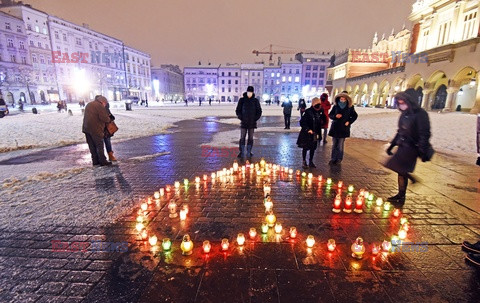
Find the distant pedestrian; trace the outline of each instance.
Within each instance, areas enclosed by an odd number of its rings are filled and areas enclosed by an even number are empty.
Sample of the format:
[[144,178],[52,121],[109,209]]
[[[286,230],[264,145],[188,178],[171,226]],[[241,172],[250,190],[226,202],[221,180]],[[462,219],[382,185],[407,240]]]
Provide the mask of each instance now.
[[[255,98],[254,89],[252,86],[248,86],[247,90],[240,99],[237,105],[236,109],[236,113],[237,117],[241,120],[241,134],[239,142],[239,152],[238,157],[240,158],[253,156],[252,152],[253,143],[254,129],[257,128],[257,120],[259,120],[262,114],[261,106],[259,100]],[[248,133],[247,150],[245,154],[245,141],[247,133]]]
[[327,138],[329,123],[329,116],[328,116],[330,108],[331,108],[331,104],[328,99],[328,94],[324,93],[323,93],[320,97],[322,108],[324,113],[326,117],[326,120],[324,124],[322,125],[323,133],[322,137],[319,139],[322,140],[323,138],[323,144],[326,144],[327,142]]
[[202,100],[203,99],[199,99],[199,106],[201,106]]
[[334,105],[329,114],[329,118],[333,120],[328,135],[332,137],[333,146],[332,147],[331,159],[328,163],[331,165],[341,164],[344,156],[344,147],[345,139],[350,136],[350,130],[351,126],[356,120],[358,116],[353,105],[352,100],[348,94],[344,93],[341,93],[334,97]]
[[[398,174],[398,194],[387,199],[388,201],[402,205],[405,201],[407,185],[409,178],[414,184],[416,181],[411,174],[414,170],[416,165],[417,157],[420,157],[423,162],[429,161],[433,155],[433,149],[429,143],[430,135],[431,135],[429,117],[427,113],[424,109],[420,108],[417,102],[417,92],[413,89],[408,89],[395,95],[395,101],[401,113],[399,120],[397,133],[386,152],[389,155],[394,155],[386,162],[385,166]],[[397,150],[394,154],[392,151],[395,146],[399,146]]]
[[184,102],[185,102],[185,106],[188,106],[188,99],[185,99]]
[[[301,129],[297,140],[297,144],[302,150],[303,168],[314,168],[316,167],[313,161],[314,154],[317,147],[317,143],[321,137],[322,127],[326,119],[324,112],[322,109],[320,99],[315,97],[312,101],[312,106],[306,110],[300,121]],[[307,164],[306,159],[307,150],[309,153],[309,164]]]
[[107,99],[103,96],[97,95],[94,100],[90,102],[86,105],[82,129],[82,132],[85,133],[87,144],[88,144],[92,159],[92,164],[95,166],[99,165],[103,166],[109,165],[113,164],[106,159],[104,151],[104,134],[105,124],[111,121],[108,113],[106,109]]
[[287,100],[282,103],[284,117],[285,127],[284,129],[290,129],[290,124],[291,114],[293,106],[292,102],[289,100]]
[[305,100],[303,98],[299,100],[297,108],[297,112],[299,109],[300,113],[300,117],[302,117],[306,110],[307,105],[306,104]]
[[209,98],[209,106],[211,106],[212,100],[213,99]]
[[[112,135],[107,131],[107,122],[105,126],[104,137],[104,141],[109,161],[117,161],[116,157],[114,155],[111,140]],[[115,120],[115,116],[111,113],[110,109],[110,105],[107,101],[105,108],[106,109],[110,119],[109,123]]]

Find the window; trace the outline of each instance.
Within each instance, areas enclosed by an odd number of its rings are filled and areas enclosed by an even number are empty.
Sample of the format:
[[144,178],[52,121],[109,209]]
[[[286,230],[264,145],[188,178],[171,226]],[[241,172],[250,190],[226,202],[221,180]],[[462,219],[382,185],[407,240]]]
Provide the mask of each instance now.
[[45,44],[45,49],[49,49],[49,45],[47,44]]
[[444,45],[442,44],[448,43],[450,34],[451,23],[453,23],[450,21],[448,21],[440,25],[439,30],[438,38],[437,42],[437,46]]
[[280,77],[280,73],[277,73],[276,76],[279,77]]
[[231,76],[231,72],[228,72],[228,76],[230,77]]
[[67,41],[67,36],[64,32],[62,35],[63,39],[63,41]]
[[27,24],[27,28],[28,30],[32,30],[32,28],[30,24]]
[[11,24],[7,22],[5,24],[5,29],[7,30],[11,30]]
[[46,28],[43,28],[43,34],[47,35],[48,33]]
[[40,62],[41,64],[45,64],[45,60],[43,55],[40,55]]
[[27,64],[27,61],[25,56],[23,56],[21,57],[22,63],[23,64]]
[[11,57],[11,62],[16,62],[16,56],[12,54]]
[[228,80],[228,84],[231,84],[231,80]]
[[278,86],[280,84],[280,80],[277,80],[276,83]]
[[317,71],[319,66],[318,65],[314,65],[313,68],[314,71]]
[[292,74],[292,69],[289,69],[289,74]]
[[81,46],[82,44],[81,38],[76,38],[76,45]]
[[312,85],[315,86],[317,85],[317,80],[312,80]]
[[326,77],[325,76],[325,74],[326,73],[323,72],[319,73],[319,77],[322,78]]
[[19,48],[21,49],[25,49],[25,46],[23,41],[20,41],[19,44]]
[[223,72],[220,74],[223,76],[226,74]]
[[320,86],[324,84],[324,81],[323,80],[319,80],[318,83]]
[[17,32],[22,33],[22,29],[20,25],[17,25]]
[[311,65],[307,65],[306,68],[306,70],[311,70]]
[[238,80],[235,80],[235,84],[238,84]]
[[477,18],[477,12],[473,12],[465,15],[464,20],[464,26],[463,31],[462,40],[465,40],[474,37],[476,33],[475,32],[476,28],[478,28],[478,24],[477,26],[475,25]]
[[292,82],[292,77],[290,75],[288,78],[288,82]]
[[265,80],[265,85],[268,85],[268,80]]
[[223,86],[222,88],[222,92],[225,92],[225,88]]
[[[274,85],[274,80],[271,80],[271,85]],[[278,81],[278,80],[277,79],[277,81]]]
[[29,42],[30,46],[34,46],[34,41],[30,40]]
[[14,47],[13,40],[14,39],[8,38],[7,41],[7,47],[12,47],[13,48]]
[[296,74],[300,74],[300,70],[298,69],[296,69]]
[[223,80],[222,79],[221,84],[225,84],[225,80]]
[[37,42],[37,46],[40,48],[42,48],[42,46],[41,42]]
[[235,93],[238,93],[238,87],[235,88]]
[[261,73],[259,72],[258,71],[257,76],[261,76]]
[[59,35],[58,31],[55,31],[54,34],[55,38],[58,39],[59,39]]
[[35,32],[39,33],[40,31],[39,26],[37,25],[35,25]]
[[317,78],[318,74],[316,73],[312,73],[312,77],[315,78]]
[[238,77],[238,72],[235,72],[235,76]]
[[231,92],[231,87],[229,87],[228,90],[228,92]]
[[320,65],[320,70],[323,71],[325,71],[325,67],[323,64],[321,67]]
[[295,82],[298,82],[296,83],[300,82],[300,77],[298,76],[295,77]]
[[309,72],[308,71],[305,75],[306,78],[310,78],[311,77],[311,73]]
[[284,75],[282,78],[282,82],[286,82],[286,77]]

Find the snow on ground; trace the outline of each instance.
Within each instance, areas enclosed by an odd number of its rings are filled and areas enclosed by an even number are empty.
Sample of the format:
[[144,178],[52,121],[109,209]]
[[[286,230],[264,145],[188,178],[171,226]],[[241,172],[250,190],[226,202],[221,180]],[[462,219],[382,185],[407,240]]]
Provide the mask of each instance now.
[[[2,139],[0,143],[0,152],[23,149],[60,146],[76,143],[84,142],[84,136],[81,131],[82,116],[78,105],[68,105],[73,112],[73,117],[63,113],[56,113],[53,105],[48,108],[41,109],[39,116],[27,113],[8,116],[0,120]],[[192,104],[187,107],[182,104],[169,104],[162,106],[153,102],[149,108],[134,106],[133,111],[125,111],[124,104],[120,102],[112,102],[112,112],[116,117],[116,122],[120,129],[113,139],[122,140],[164,133],[172,124],[181,120],[202,118],[208,116],[225,117],[221,121],[225,123],[238,125],[239,121],[234,116],[235,104],[215,104],[211,106]],[[432,128],[432,143],[435,149],[442,152],[458,155],[475,153],[475,142],[476,116],[463,113],[443,113],[429,112]],[[390,141],[395,133],[399,114],[397,110],[370,108],[357,108],[359,118],[352,128],[352,137]],[[275,105],[269,106],[263,105],[263,116],[282,116],[282,108]],[[257,131],[283,131],[283,128],[264,128],[260,127]],[[298,122],[298,112],[294,109],[292,119],[292,126]],[[216,142],[224,147],[226,142]]]

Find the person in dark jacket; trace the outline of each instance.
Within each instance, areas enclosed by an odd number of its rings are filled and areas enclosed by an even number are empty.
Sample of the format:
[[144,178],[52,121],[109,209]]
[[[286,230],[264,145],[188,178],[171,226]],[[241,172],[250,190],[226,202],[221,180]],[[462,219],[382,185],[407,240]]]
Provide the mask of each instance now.
[[92,162],[94,166],[100,165],[100,167],[113,164],[106,159],[104,151],[104,136],[105,124],[111,121],[108,113],[106,109],[107,99],[103,96],[97,95],[93,101],[88,103],[85,108],[84,119],[83,121],[82,132],[85,133],[86,139],[92,158]]
[[[302,150],[303,164],[303,168],[314,168],[316,167],[313,161],[314,154],[317,147],[317,143],[321,136],[322,126],[325,122],[326,118],[321,106],[321,102],[319,98],[312,98],[312,106],[306,110],[300,121],[301,129],[297,140],[297,144]],[[307,166],[306,157],[307,151],[309,151],[309,163]]]
[[305,101],[302,97],[299,101],[297,108],[297,112],[299,109],[300,113],[300,117],[302,117],[306,110],[306,108],[307,106]]
[[[406,191],[409,179],[415,184],[415,179],[409,174],[413,172],[416,165],[417,157],[421,158],[423,162],[428,161],[431,156],[430,152],[431,148],[429,141],[431,133],[428,113],[417,104],[417,92],[413,89],[408,89],[395,95],[395,101],[401,113],[398,124],[398,129],[397,133],[386,152],[391,157],[384,166],[398,173],[398,194],[387,199],[389,201],[394,203],[403,204],[405,200]],[[398,145],[397,151],[393,154],[392,149]]]
[[287,100],[283,102],[281,106],[283,107],[283,111],[285,124],[285,128],[283,129],[290,129],[290,124],[291,114],[293,106],[292,102],[289,100]]
[[[241,120],[241,134],[239,144],[239,148],[240,152],[237,156],[240,158],[253,156],[252,152],[253,142],[254,129],[257,128],[257,120],[259,120],[262,114],[262,111],[259,100],[255,98],[254,89],[252,86],[248,86],[247,91],[243,95],[238,102],[236,109],[236,113],[237,117]],[[247,133],[248,131],[247,151],[245,155],[245,141]]]
[[325,123],[322,125],[323,133],[323,144],[326,144],[327,142],[327,138],[329,122],[329,116],[328,118],[329,111],[331,108],[331,104],[328,99],[328,94],[324,93],[320,96],[320,97],[322,108],[325,115],[326,119]]
[[343,92],[334,97],[334,105],[329,114],[329,118],[333,121],[332,122],[328,135],[332,137],[332,142],[333,142],[331,158],[329,164],[332,165],[340,164],[342,162],[344,154],[344,143],[346,138],[350,137],[350,130],[351,126],[356,120],[358,116],[354,108],[352,100],[347,93]]
[[[114,155],[111,142],[111,137],[114,135],[107,134],[109,133],[105,130],[104,142],[108,156],[109,161],[117,161],[116,157]],[[115,118],[111,112],[109,103],[107,101],[106,109],[111,121],[113,121],[116,119]]]

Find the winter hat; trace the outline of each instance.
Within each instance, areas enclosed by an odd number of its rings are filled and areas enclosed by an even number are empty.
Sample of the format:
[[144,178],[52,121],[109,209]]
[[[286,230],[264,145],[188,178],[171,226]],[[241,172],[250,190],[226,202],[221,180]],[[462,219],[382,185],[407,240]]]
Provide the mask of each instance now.
[[252,92],[253,94],[254,90],[254,87],[252,86],[248,86],[247,88],[247,92]]
[[313,107],[318,104],[321,104],[321,100],[317,97],[316,97],[312,99],[312,105]]
[[328,100],[328,94],[327,93],[323,93],[320,97],[321,100]]

